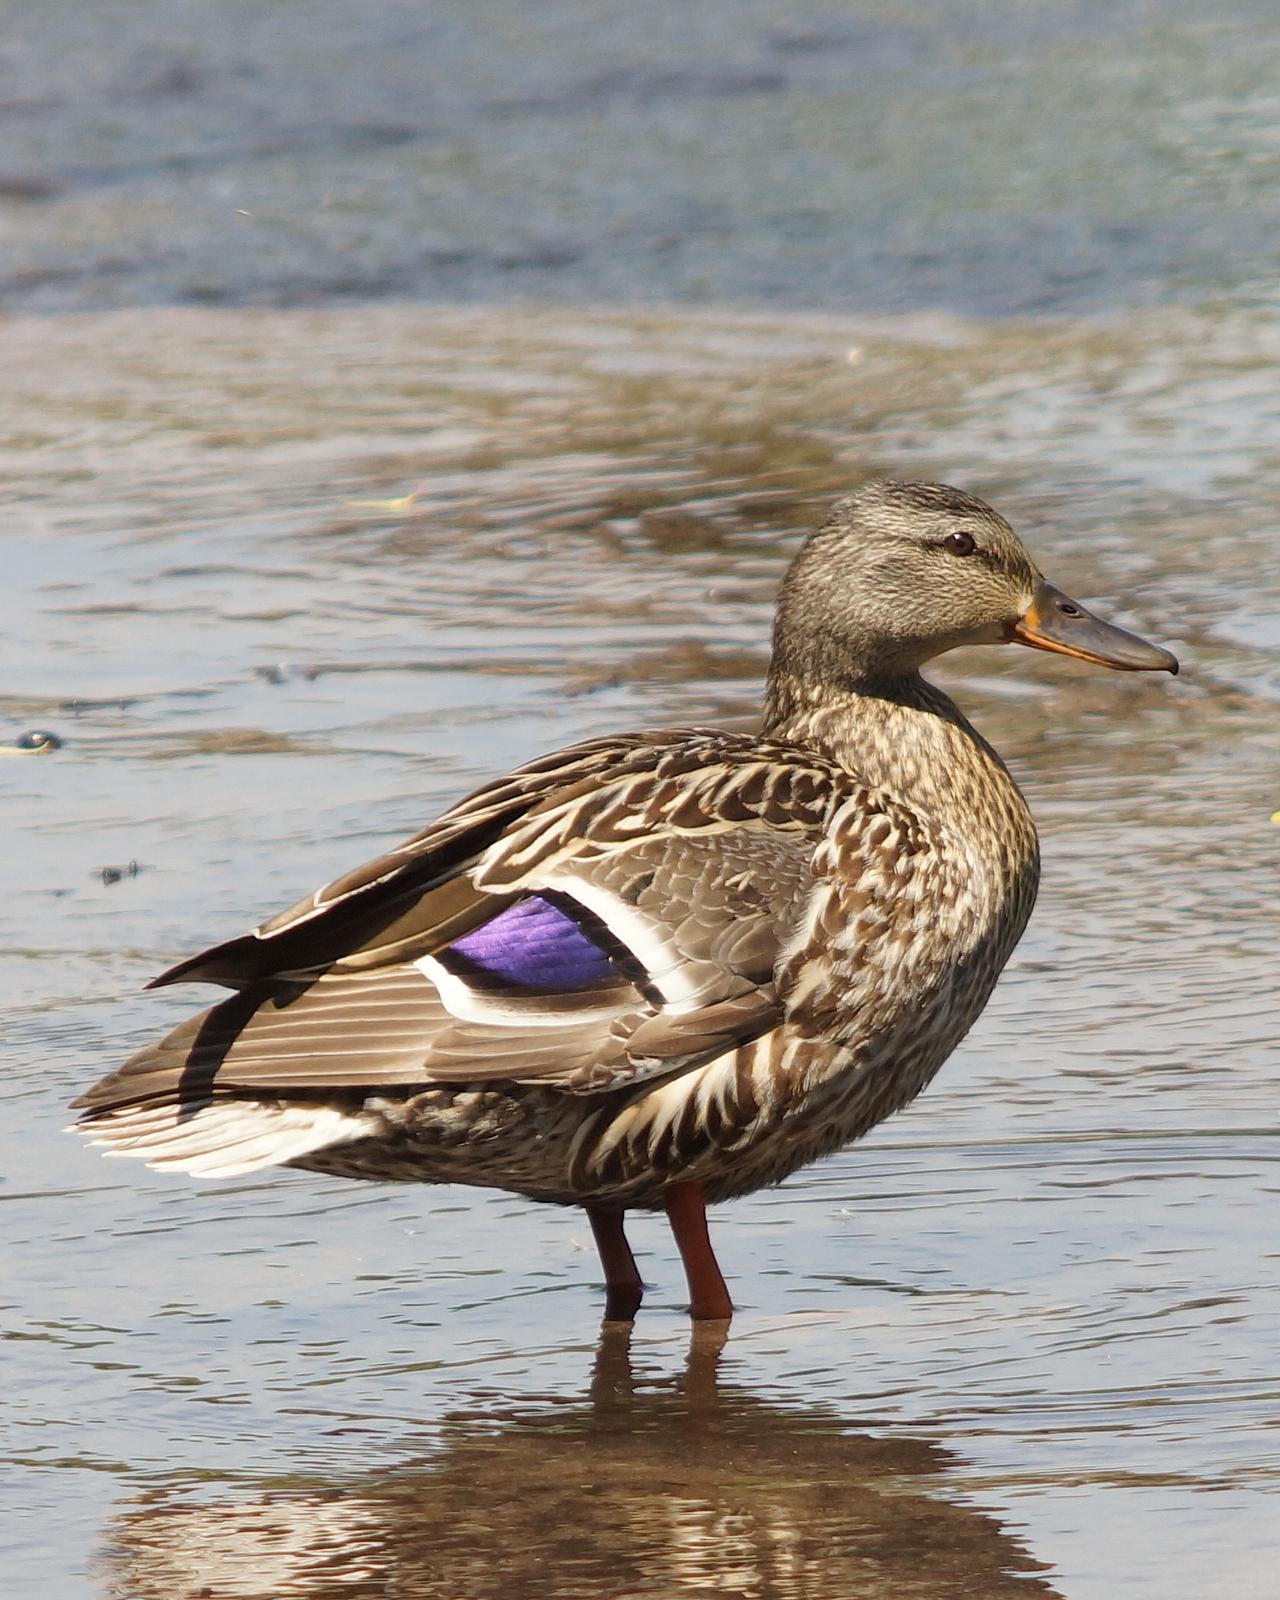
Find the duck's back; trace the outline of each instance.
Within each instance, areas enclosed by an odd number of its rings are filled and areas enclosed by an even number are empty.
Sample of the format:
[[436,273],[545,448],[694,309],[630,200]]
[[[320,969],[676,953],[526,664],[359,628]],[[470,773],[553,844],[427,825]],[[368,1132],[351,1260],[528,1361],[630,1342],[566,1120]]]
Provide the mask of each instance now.
[[[960,719],[942,735],[948,779],[932,804],[917,779],[877,785],[818,730],[758,738],[697,729],[593,741],[544,759],[479,792],[400,849],[334,883],[249,936],[215,948],[165,975],[230,983],[241,992],[140,1054],[83,1098],[96,1137],[160,1165],[219,1175],[283,1161],[361,1176],[492,1183],[548,1199],[614,1198],[653,1204],[677,1171],[701,1177],[712,1194],[749,1189],[854,1136],[918,1090],[976,1017],[1031,908],[1035,834],[1005,769]],[[861,730],[872,778],[885,739],[897,739],[907,775],[936,763],[936,728]]]

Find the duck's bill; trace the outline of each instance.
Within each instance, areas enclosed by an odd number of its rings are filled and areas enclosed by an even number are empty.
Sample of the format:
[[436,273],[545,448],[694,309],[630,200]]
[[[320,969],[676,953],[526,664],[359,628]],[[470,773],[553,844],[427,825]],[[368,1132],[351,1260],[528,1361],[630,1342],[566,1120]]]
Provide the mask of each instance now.
[[1180,667],[1175,655],[1095,616],[1053,586],[1042,580],[1031,607],[1010,627],[1009,640],[1030,647],[1055,652],[1119,670],[1136,671],[1164,670],[1176,675]]

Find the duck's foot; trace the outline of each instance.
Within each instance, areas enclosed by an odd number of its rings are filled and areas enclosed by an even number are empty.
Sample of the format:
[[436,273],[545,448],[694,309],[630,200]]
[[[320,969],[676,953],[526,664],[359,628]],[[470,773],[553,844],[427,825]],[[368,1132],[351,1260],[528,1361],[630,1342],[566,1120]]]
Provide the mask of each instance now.
[[620,1209],[586,1206],[586,1210],[605,1274],[606,1298],[604,1318],[606,1322],[631,1322],[643,1299],[643,1285],[624,1231],[624,1212]]
[[665,1208],[684,1266],[690,1293],[690,1317],[697,1322],[727,1322],[733,1315],[732,1301],[710,1242],[702,1186],[691,1181],[671,1185],[665,1192]]

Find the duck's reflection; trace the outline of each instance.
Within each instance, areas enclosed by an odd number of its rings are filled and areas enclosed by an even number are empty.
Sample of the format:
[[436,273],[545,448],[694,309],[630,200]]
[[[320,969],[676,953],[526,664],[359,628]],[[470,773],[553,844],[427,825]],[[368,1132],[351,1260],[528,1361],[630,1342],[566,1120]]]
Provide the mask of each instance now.
[[404,1464],[353,1483],[327,1480],[210,1503],[155,1503],[120,1514],[111,1530],[104,1592],[121,1600],[270,1600],[403,1596],[418,1600],[504,1600],[533,1595],[561,1600],[853,1600],[860,1598],[1010,1600],[1054,1595],[1025,1550],[987,1513],[937,1497],[937,1477],[950,1463],[945,1451],[925,1441],[858,1435],[827,1410],[778,1404],[717,1381],[720,1340],[698,1334],[679,1378],[640,1382],[633,1375],[625,1332],[603,1336],[586,1398],[449,1416],[431,1461]]

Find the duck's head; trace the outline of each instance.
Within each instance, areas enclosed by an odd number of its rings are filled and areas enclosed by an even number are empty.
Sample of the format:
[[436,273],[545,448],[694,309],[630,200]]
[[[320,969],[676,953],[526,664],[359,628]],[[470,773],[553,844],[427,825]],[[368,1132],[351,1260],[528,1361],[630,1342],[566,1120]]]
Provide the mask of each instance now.
[[775,637],[774,673],[829,684],[873,682],[912,676],[927,660],[962,645],[1017,643],[1118,669],[1179,671],[1174,655],[1096,617],[1046,581],[1007,522],[987,504],[948,485],[876,481],[839,502],[798,554],[784,582]]

